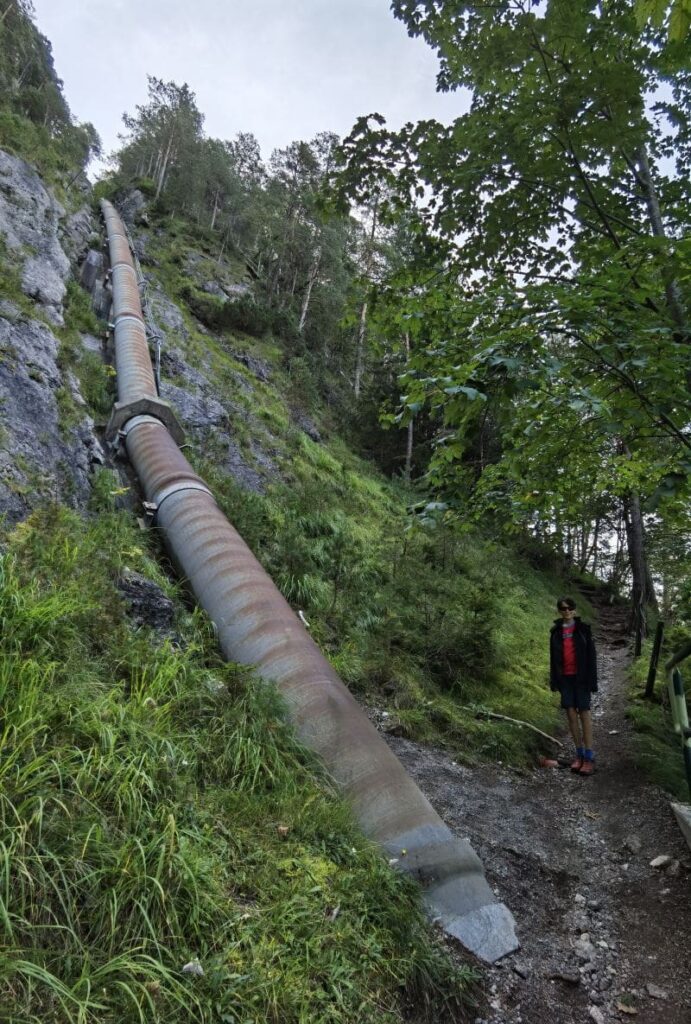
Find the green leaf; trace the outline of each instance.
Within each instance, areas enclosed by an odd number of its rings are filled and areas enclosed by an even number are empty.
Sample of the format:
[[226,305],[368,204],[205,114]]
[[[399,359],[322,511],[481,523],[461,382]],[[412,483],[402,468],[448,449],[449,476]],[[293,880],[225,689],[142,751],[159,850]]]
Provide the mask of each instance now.
[[470,400],[473,401],[477,400],[486,401],[488,396],[474,388],[461,385],[454,385],[443,389],[445,394],[452,396],[462,394]]
[[669,38],[671,42],[679,43],[683,42],[691,26],[691,6],[687,0],[675,0],[671,12],[669,24]]

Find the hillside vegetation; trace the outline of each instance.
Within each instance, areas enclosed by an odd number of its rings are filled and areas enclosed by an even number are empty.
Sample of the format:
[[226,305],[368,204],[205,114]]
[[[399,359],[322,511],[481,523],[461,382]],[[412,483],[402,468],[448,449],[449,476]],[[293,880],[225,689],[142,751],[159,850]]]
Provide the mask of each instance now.
[[174,593],[152,557],[150,544],[125,513],[110,510],[112,477],[107,471],[98,481],[89,521],[54,506],[37,513],[11,535],[0,564],[2,746],[0,816],[2,852],[0,991],[3,1018],[14,1022],[167,1020],[313,1022],[398,1020],[406,1006],[437,1021],[461,1001],[468,975],[453,969],[429,936],[413,884],[394,873],[362,837],[310,755],[293,742],[276,695],[242,668],[221,664],[204,617],[177,604],[173,639],[163,640],[148,628],[132,629],[115,583],[120,572],[139,570]]
[[[117,472],[102,468],[93,479],[91,506],[78,515],[50,503],[4,536],[0,591],[4,893],[1,904],[7,941],[0,957],[0,984],[13,1021],[171,1020],[318,1022],[399,1020],[407,1011],[431,1020],[456,1019],[468,997],[470,974],[453,967],[422,918],[416,887],[392,872],[361,835],[311,756],[293,742],[275,692],[239,666],[221,664],[205,618],[180,600],[154,530],[143,534]],[[408,734],[446,745],[462,760],[506,758],[521,764],[534,746],[532,733],[475,719],[473,707],[489,706],[551,727],[555,716],[545,681],[545,631],[556,584],[509,547],[465,532],[433,506],[422,516],[407,511],[415,492],[386,480],[338,439],[325,411],[329,440],[312,441],[295,423],[294,391],[281,364],[279,342],[226,331],[210,337],[190,314],[166,269],[169,236],[163,232],[150,250],[170,294],[178,298],[185,329],[170,337],[176,358],[205,365],[224,389],[232,381],[233,415],[223,430],[192,439],[191,457],[225,510],[292,603],[304,611],[314,635],[348,684],[371,706],[386,710]],[[74,370],[93,417],[103,423],[114,397],[111,369],[81,347],[80,337],[101,330],[82,291],[70,284],[59,339],[62,371]],[[134,572],[162,587],[177,609],[168,631],[153,630],[131,616],[118,586]],[[258,493],[242,488],[224,468],[230,437],[247,459],[271,449],[271,472]],[[64,430],[82,414],[66,390],[60,407]],[[254,359],[270,370],[270,386],[247,369]]]
[[[209,431],[192,428],[187,455],[210,485],[222,508],[293,606],[305,612],[313,634],[345,681],[367,702],[389,709],[409,735],[451,745],[461,759],[508,757],[519,762],[535,749],[535,734],[475,719],[473,708],[487,707],[549,729],[555,722],[554,701],[547,686],[547,635],[556,596],[567,584],[555,575],[538,571],[520,551],[520,542],[508,543],[462,527],[442,503],[426,502],[404,481],[387,481],[338,436],[336,419],[286,369],[281,338],[266,334],[259,339],[229,328],[210,333],[191,313],[188,296],[195,293],[194,278],[204,277],[207,267],[182,275],[198,256],[194,236],[168,218],[154,219],[145,233],[146,273],[154,311],[159,286],[175,301],[183,322],[166,336],[180,368],[182,358],[214,385],[213,393],[228,411],[228,419]],[[247,490],[228,470],[228,452],[235,447],[257,475],[257,490]],[[301,428],[305,406],[320,420],[319,442],[311,439]],[[224,263],[214,268],[221,283],[234,269]],[[550,555],[533,546],[534,557],[550,566]],[[256,365],[263,367],[268,380],[256,379]]]
[[[454,246],[465,183],[447,177],[450,138],[414,136],[424,151],[397,180],[392,170],[410,140],[360,126],[344,146],[329,132],[291,145],[263,163],[255,138],[209,139],[190,87],[150,78],[148,101],[125,119],[127,135],[112,172],[89,193],[82,172],[99,143],[92,127],[75,125],[28,0],[13,0],[0,19],[0,146],[38,169],[51,195],[27,166],[7,158],[1,203],[32,194],[45,200],[41,236],[27,217],[0,249],[0,396],[9,409],[18,395],[27,421],[0,427],[0,496],[7,496],[8,521],[0,524],[0,1018],[15,1024],[96,1024],[192,1020],[214,1024],[342,1024],[473,1019],[474,979],[422,915],[418,891],[365,841],[315,758],[295,742],[276,692],[243,667],[221,663],[209,624],[176,579],[155,529],[139,529],[140,499],[123,460],[100,443],[115,395],[112,354],[102,343],[107,332],[76,280],[80,258],[101,246],[97,199],[107,195],[124,209],[142,268],[148,327],[161,343],[161,394],[176,406],[187,430],[186,454],[343,679],[380,727],[440,747],[465,765],[501,761],[521,770],[533,763],[544,742],[522,725],[488,718],[488,710],[555,732],[559,714],[547,684],[548,632],[557,595],[606,577],[609,594],[632,593],[638,643],[660,609],[685,637],[689,626],[688,441],[683,363],[688,256],[680,212],[686,184],[666,182],[669,228],[680,243],[666,272],[664,236],[648,239],[639,195],[613,189],[613,217],[640,219],[617,260],[607,258],[608,233],[593,231],[583,194],[608,191],[600,151],[590,138],[591,166],[558,180],[564,205],[575,214],[561,255],[546,255],[547,285],[525,290],[511,260],[536,266],[555,211],[500,210],[502,224],[515,214],[518,233],[488,231],[459,262]],[[449,4],[435,21],[415,23],[439,47],[444,75],[476,75],[461,20],[454,28],[467,68],[448,60]],[[663,748],[664,708],[632,712],[649,768]],[[517,101],[493,59],[477,89],[483,103]],[[579,57],[607,48],[584,9],[577,44]],[[409,200],[417,188],[436,190],[442,204],[436,224]],[[482,183],[473,196],[493,228],[492,200],[511,202]],[[538,133],[516,133],[508,154],[520,164]],[[478,12],[483,52],[494,53],[492,27]],[[558,5],[548,5],[545,33],[560,28]],[[497,160],[479,151],[471,180]],[[677,306],[659,300],[671,283],[682,293]],[[507,33],[526,28],[500,5]],[[631,19],[619,12],[616,27],[633,40]],[[458,132],[471,139],[479,109]],[[26,271],[32,261],[41,263],[40,283]],[[662,52],[654,39],[634,54]],[[162,623],[145,610],[163,607]]]

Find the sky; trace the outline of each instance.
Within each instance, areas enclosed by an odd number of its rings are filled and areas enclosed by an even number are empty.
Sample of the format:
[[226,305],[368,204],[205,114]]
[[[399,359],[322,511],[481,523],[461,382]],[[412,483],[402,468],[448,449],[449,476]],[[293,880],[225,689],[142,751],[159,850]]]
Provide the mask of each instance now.
[[63,79],[66,98],[76,119],[92,122],[101,136],[105,154],[117,148],[124,110],[130,112],[147,98],[146,74],[189,85],[205,118],[205,131],[211,137],[231,139],[240,131],[251,131],[258,138],[264,158],[297,139],[309,140],[323,130],[345,136],[358,116],[377,111],[394,127],[429,116],[448,123],[468,106],[464,95],[435,93],[436,57],[422,40],[408,38],[404,25],[392,17],[387,0],[34,0],[37,26],[52,42],[57,74]]

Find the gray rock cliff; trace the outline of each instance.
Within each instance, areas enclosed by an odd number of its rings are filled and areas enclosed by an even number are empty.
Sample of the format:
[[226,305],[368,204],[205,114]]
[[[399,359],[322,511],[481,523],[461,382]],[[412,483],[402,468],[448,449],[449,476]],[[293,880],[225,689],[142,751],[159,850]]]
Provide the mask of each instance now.
[[74,507],[83,507],[89,497],[92,468],[104,461],[104,454],[74,374],[61,368],[60,341],[54,330],[64,325],[63,302],[71,270],[70,255],[75,263],[93,229],[89,210],[83,209],[69,217],[35,172],[25,161],[0,151],[0,232],[6,251],[4,258],[20,280],[21,291],[33,302],[21,308],[9,298],[0,299],[0,517],[8,526],[24,518],[40,501],[59,500]]

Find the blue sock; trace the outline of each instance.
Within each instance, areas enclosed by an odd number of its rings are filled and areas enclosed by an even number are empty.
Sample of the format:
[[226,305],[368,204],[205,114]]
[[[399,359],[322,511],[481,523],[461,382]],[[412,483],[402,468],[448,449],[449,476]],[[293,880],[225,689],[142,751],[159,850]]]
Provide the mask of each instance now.
[[594,761],[594,753],[591,749],[587,748],[586,748],[583,755],[587,761]]
[[586,752],[584,747],[580,746],[576,748],[576,752],[578,757],[582,758],[585,756]]

